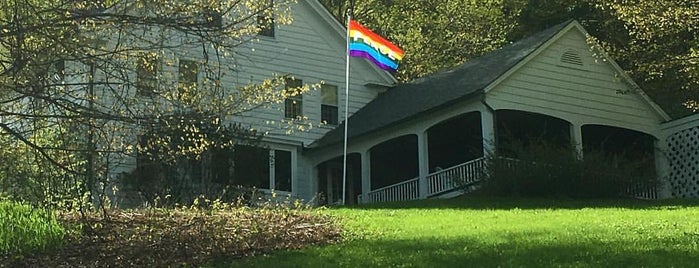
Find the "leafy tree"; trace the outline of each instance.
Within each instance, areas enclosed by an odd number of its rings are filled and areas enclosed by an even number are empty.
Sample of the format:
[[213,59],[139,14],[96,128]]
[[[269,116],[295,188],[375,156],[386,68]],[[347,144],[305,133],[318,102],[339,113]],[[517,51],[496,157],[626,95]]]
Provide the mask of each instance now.
[[609,13],[621,22],[629,37],[626,43],[606,43],[614,56],[618,58],[635,79],[672,115],[679,116],[698,110],[699,90],[699,40],[699,2],[679,0],[661,1],[625,1],[595,0],[595,7]]
[[[30,181],[40,183],[49,191],[54,188],[49,178],[74,181],[79,189],[73,196],[91,195],[108,184],[110,169],[121,164],[125,155],[134,155],[137,141],[135,134],[184,115],[199,114],[200,118],[181,122],[211,121],[213,117],[224,120],[252,109],[283,101],[283,77],[273,77],[257,83],[225,85],[221,83],[237,71],[231,59],[238,56],[238,47],[257,38],[256,34],[270,25],[283,25],[291,22],[290,1],[224,0],[188,0],[184,1],[156,0],[9,0],[0,2],[0,140],[3,144],[0,155],[9,160],[33,159],[25,165],[16,166],[17,162],[3,161],[0,165],[0,176],[4,181],[25,182],[24,186],[34,187]],[[196,153],[218,144],[209,140],[220,128],[211,128],[212,133],[182,136],[199,147],[184,147],[167,152],[176,155]],[[196,132],[200,130],[192,124],[177,124],[181,132]],[[247,131],[240,131],[240,137],[246,136]]]
[[324,0],[322,3],[341,21],[345,21],[343,16],[349,6],[354,6],[353,17],[374,31],[400,46],[406,53],[397,74],[399,80],[406,81],[426,75],[442,69],[452,67],[500,47],[507,42],[507,34],[513,30],[516,24],[516,20],[521,8],[511,1],[499,0],[451,0],[443,1],[375,0],[354,2],[350,1]]

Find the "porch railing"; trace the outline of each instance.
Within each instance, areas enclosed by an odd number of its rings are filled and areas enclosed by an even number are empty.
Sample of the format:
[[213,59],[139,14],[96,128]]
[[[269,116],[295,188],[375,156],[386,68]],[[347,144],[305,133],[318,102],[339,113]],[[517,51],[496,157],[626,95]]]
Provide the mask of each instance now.
[[362,200],[363,203],[390,202],[395,201],[414,200],[419,198],[419,182],[418,178],[414,178],[406,181],[401,182],[391,185],[374,190],[368,193],[368,200]]
[[449,168],[437,171],[428,175],[427,178],[427,197],[432,196],[451,191],[460,186],[465,186],[479,181],[482,177],[485,171],[486,163],[485,158],[478,158]]
[[[475,183],[479,181],[485,169],[486,164],[484,158],[479,158],[455,166],[432,173],[426,176],[426,197],[436,196],[454,190],[458,187]],[[366,200],[359,195],[360,203],[389,202],[421,199],[419,178],[414,178],[409,180],[380,188],[369,192]]]
[[639,183],[629,187],[629,188],[627,192],[629,195],[635,198],[642,199],[658,199],[658,188],[655,184],[651,183]]

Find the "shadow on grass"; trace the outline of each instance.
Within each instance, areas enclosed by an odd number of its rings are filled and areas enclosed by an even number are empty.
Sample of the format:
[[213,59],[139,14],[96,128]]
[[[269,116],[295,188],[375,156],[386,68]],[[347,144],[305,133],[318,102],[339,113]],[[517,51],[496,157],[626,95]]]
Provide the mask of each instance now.
[[[282,252],[274,255],[216,263],[214,267],[562,267],[692,267],[699,263],[699,255],[696,251],[696,242],[690,242],[691,237],[662,240],[655,240],[647,244],[638,245],[632,241],[576,241],[570,237],[563,241],[544,242],[537,240],[529,240],[527,236],[539,236],[535,233],[503,236],[504,240],[486,243],[476,238],[469,237],[448,239],[441,238],[416,240],[357,240],[340,245],[296,251]],[[686,250],[693,247],[685,243],[694,243],[694,250]],[[678,248],[678,243],[686,245]]]
[[517,198],[499,197],[469,196],[462,196],[457,198],[447,199],[433,199],[409,201],[368,204],[346,207],[349,208],[366,210],[377,209],[460,209],[483,210],[540,209],[571,209],[594,208],[617,208],[647,210],[667,210],[691,207],[699,207],[699,199],[679,199],[657,200],[621,199],[593,199],[587,200],[569,199]]

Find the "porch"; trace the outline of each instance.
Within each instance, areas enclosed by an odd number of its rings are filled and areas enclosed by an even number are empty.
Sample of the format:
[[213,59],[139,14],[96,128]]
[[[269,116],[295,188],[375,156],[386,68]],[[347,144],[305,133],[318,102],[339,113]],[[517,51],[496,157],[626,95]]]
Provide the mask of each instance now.
[[[443,113],[440,120],[415,122],[410,128],[403,128],[372,139],[365,139],[350,144],[347,184],[345,188],[346,204],[356,204],[451,197],[463,194],[477,188],[487,172],[488,157],[496,156],[514,164],[519,162],[514,157],[512,144],[529,144],[534,139],[543,139],[549,143],[568,148],[573,157],[582,157],[586,154],[602,151],[644,162],[655,174],[658,163],[658,139],[649,134],[626,128],[592,124],[576,124],[560,118],[522,111],[508,110],[489,111],[484,105],[480,110],[472,110],[461,113]],[[316,165],[317,192],[324,196],[324,204],[340,204],[342,196],[342,158],[338,156]],[[641,198],[653,199],[662,194],[656,186],[639,185],[628,189],[627,195]]]

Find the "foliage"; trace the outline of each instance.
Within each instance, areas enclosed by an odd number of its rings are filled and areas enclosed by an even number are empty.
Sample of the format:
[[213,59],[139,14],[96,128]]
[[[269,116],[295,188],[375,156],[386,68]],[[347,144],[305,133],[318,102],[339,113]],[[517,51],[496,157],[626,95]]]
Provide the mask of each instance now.
[[465,264],[474,267],[566,267],[673,266],[677,267],[692,266],[699,260],[698,248],[699,223],[695,220],[699,215],[698,200],[641,201],[637,200],[578,200],[479,198],[456,198],[445,200],[427,200],[331,209],[327,212],[343,219],[343,223],[353,238],[339,244],[287,252],[217,263],[216,267],[339,267],[461,267]]
[[63,238],[66,234],[64,228],[59,224],[54,215],[43,210],[38,210],[28,205],[22,203],[6,201],[0,201],[0,237],[0,259],[7,258],[21,258],[22,255],[32,252],[44,251],[56,248],[63,244]]
[[649,89],[649,93],[669,110],[672,114],[679,115],[687,114],[687,110],[682,111],[680,104],[697,112],[697,105],[699,82],[696,78],[699,76],[699,30],[696,26],[699,21],[699,2],[678,0],[657,2],[647,1],[620,1],[598,0],[593,2],[597,8],[610,13],[615,18],[621,22],[629,37],[625,42],[610,42],[613,38],[603,35],[602,40],[606,42],[614,57],[619,58],[627,69],[636,80],[642,82],[643,87]]
[[631,195],[630,191],[639,187],[652,188],[659,186],[651,161],[650,167],[647,159],[633,160],[623,155],[606,154],[602,152],[586,151],[582,160],[568,147],[554,146],[544,142],[533,142],[527,146],[513,145],[512,154],[507,157],[500,157],[492,156],[487,160],[488,171],[482,189],[485,193],[498,196],[545,197],[572,198],[614,198]]
[[[455,66],[475,57],[496,49],[506,43],[506,36],[514,28],[516,19],[520,9],[509,1],[499,0],[483,0],[415,1],[403,0],[385,1],[374,0],[370,1],[358,1],[354,4],[353,17],[373,31],[395,43],[406,52],[397,74],[398,80],[407,81],[430,74],[436,71]],[[323,0],[322,3],[341,21],[345,21],[344,14],[352,1],[343,1]]]
[[258,145],[262,135],[239,124],[232,124],[224,125],[221,119],[214,115],[206,115],[195,113],[184,113],[171,116],[150,127],[141,137],[138,146],[138,156],[139,166],[132,172],[124,177],[125,186],[139,193],[144,197],[146,202],[152,203],[156,197],[170,196],[175,203],[188,204],[198,195],[205,192],[207,196],[224,197],[221,195],[234,196],[230,201],[247,190],[237,191],[212,181],[217,173],[231,173],[227,170],[217,170],[213,163],[218,160],[227,161],[237,145]]
[[136,210],[118,210],[110,211],[108,220],[91,213],[82,221],[79,215],[72,213],[62,215],[61,220],[70,226],[81,225],[84,232],[70,235],[63,247],[53,251],[31,254],[22,259],[0,258],[0,263],[5,263],[12,267],[159,267],[197,267],[202,264],[220,258],[237,258],[266,253],[274,250],[303,248],[310,245],[331,243],[339,240],[339,228],[331,217],[317,212],[305,210],[301,207],[282,207],[268,206],[261,208],[238,207],[216,201],[203,201],[207,208],[202,205],[172,209],[162,209],[152,208]]
[[595,38],[590,40],[599,43],[631,76],[642,88],[672,116],[682,116],[697,110],[699,65],[698,56],[699,46],[697,24],[699,5],[696,1],[653,1],[574,0],[552,1],[528,0],[494,1],[404,1],[400,0],[386,1],[320,0],[340,21],[344,21],[347,13],[352,13],[355,18],[380,34],[397,43],[407,52],[397,76],[402,81],[408,81],[451,67],[547,28],[570,19],[577,19]]

